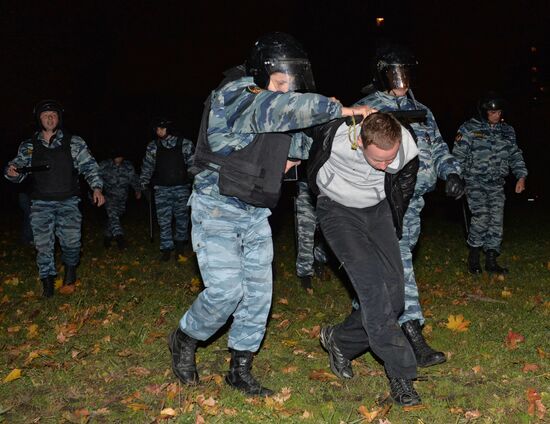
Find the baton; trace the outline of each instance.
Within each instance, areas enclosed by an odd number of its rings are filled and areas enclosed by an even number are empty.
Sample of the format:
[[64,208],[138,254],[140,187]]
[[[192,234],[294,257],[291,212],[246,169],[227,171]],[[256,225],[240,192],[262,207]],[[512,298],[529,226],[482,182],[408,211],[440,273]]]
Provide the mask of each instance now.
[[31,166],[27,166],[19,168],[16,168],[16,172],[20,174],[27,174],[35,172],[40,172],[49,170],[51,167],[47,164],[45,165]]

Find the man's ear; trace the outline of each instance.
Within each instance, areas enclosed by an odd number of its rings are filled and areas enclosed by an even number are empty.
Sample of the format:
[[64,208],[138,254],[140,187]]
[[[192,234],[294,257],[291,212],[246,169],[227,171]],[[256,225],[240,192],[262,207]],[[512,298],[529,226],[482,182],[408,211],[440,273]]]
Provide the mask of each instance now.
[[360,134],[357,138],[357,145],[362,149],[364,149],[364,147]]

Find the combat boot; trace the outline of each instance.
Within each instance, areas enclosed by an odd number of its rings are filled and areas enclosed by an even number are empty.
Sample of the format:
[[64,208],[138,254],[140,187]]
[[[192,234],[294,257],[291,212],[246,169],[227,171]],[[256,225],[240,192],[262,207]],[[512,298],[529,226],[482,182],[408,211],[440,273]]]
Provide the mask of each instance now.
[[168,344],[172,357],[172,369],[174,373],[184,384],[191,385],[198,384],[199,380],[195,359],[195,353],[197,344],[197,340],[187,335],[179,327],[171,333],[168,338]]
[[412,406],[417,405],[421,403],[421,399],[419,395],[414,388],[412,380],[404,378],[391,377],[393,378],[389,378],[390,390],[390,395],[393,401],[397,404],[401,406]]
[[301,286],[304,290],[311,289],[312,289],[312,277],[310,276],[302,276],[304,277],[299,277],[301,282]]
[[48,298],[54,296],[55,278],[54,276],[49,276],[47,277],[41,279],[41,280],[43,287],[43,291],[42,296]]
[[485,268],[488,273],[508,274],[509,270],[505,267],[501,267],[497,262],[496,259],[500,254],[495,250],[487,250],[486,255]]
[[123,235],[117,235],[119,236],[115,236],[114,238],[117,244],[119,250],[122,250],[126,248],[127,246],[126,240],[125,239]]
[[251,370],[253,358],[253,352],[247,351],[240,351],[231,349],[231,359],[229,372],[225,378],[226,383],[232,387],[243,392],[248,395],[265,397],[273,395],[273,391],[264,387],[255,379],[251,373]]
[[419,367],[427,367],[439,364],[446,361],[446,355],[442,352],[436,351],[429,346],[422,335],[422,328],[419,320],[409,320],[402,324],[401,328],[409,341],[412,347]]
[[65,263],[65,272],[63,281],[63,285],[74,285],[77,279],[76,272],[76,265],[66,265]]
[[468,270],[471,274],[475,274],[477,275],[482,273],[482,269],[480,263],[480,248],[478,247],[471,247],[470,245],[469,249],[468,262]]
[[164,262],[166,262],[170,260],[171,254],[171,250],[165,249],[167,250],[161,250],[160,260]]

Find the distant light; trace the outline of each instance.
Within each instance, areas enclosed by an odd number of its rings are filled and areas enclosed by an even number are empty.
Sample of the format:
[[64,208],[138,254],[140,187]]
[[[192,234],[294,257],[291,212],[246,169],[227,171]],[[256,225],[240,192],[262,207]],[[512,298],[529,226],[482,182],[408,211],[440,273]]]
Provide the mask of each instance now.
[[376,26],[380,27],[384,25],[385,21],[384,17],[377,17],[376,20]]
[[537,52],[537,47],[535,46],[531,46],[530,49],[531,52],[533,53]]
[[539,91],[544,92],[545,91],[545,87],[543,86],[542,86],[538,88],[541,90]]
[[533,198],[528,198],[527,200],[530,202],[534,202],[536,200]]
[[532,66],[534,67],[531,67],[531,71],[534,72],[538,72],[538,68],[536,66]]

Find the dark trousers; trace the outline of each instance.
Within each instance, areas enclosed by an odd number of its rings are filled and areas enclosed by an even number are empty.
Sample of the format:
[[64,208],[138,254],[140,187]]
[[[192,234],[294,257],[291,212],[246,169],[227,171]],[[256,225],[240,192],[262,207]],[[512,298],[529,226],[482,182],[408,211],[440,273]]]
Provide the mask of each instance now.
[[412,349],[398,323],[398,318],[404,308],[404,283],[403,270],[399,247],[388,202],[384,201],[375,206],[361,209],[346,207],[323,196],[318,199],[317,208],[319,222],[325,238],[345,270],[356,292],[360,308],[354,311],[341,323],[335,326],[335,342],[346,358],[352,359],[362,354],[369,348],[383,361],[388,377],[416,378],[416,360]]

